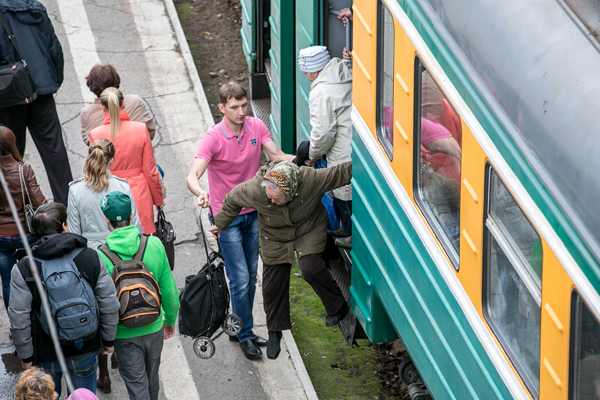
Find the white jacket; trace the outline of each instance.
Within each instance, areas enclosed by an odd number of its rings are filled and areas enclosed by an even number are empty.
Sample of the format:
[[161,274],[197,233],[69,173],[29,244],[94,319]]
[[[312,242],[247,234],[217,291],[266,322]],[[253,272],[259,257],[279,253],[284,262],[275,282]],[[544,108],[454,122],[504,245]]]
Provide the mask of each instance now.
[[69,231],[87,238],[89,248],[96,249],[106,241],[106,237],[111,233],[104,219],[104,215],[100,206],[100,202],[107,193],[118,191],[124,193],[130,197],[132,210],[131,225],[135,225],[142,234],[143,232],[137,209],[128,182],[124,179],[111,175],[109,176],[109,186],[100,192],[95,192],[90,188],[86,186],[87,182],[84,178],[74,181],[69,184],[68,206],[67,209]]
[[[351,120],[352,92],[352,75],[351,62],[342,60],[338,58],[332,58],[318,76],[312,84],[309,96],[310,122],[312,126],[310,137],[309,159],[314,160],[324,155],[327,157],[327,166],[332,167],[351,160],[352,125]],[[341,188],[333,190],[334,197],[346,201],[352,200],[352,189],[350,184]]]

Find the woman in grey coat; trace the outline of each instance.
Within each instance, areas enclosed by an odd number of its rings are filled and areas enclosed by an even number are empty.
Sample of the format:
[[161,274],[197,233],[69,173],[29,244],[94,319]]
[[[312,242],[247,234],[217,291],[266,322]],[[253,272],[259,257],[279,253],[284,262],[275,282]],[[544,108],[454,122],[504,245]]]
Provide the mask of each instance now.
[[[105,221],[100,203],[107,193],[119,191],[128,195],[131,200],[132,216],[131,225],[135,225],[139,231],[143,232],[131,190],[127,181],[110,174],[110,168],[113,162],[115,153],[114,145],[108,139],[97,139],[90,145],[87,158],[84,165],[84,177],[69,184],[68,206],[67,210],[69,231],[88,238],[88,247],[95,249],[104,244],[107,236],[111,233]],[[107,366],[107,355],[99,355],[99,371],[98,386],[103,389],[103,393],[111,393],[111,383]],[[117,362],[113,352],[113,363]]]

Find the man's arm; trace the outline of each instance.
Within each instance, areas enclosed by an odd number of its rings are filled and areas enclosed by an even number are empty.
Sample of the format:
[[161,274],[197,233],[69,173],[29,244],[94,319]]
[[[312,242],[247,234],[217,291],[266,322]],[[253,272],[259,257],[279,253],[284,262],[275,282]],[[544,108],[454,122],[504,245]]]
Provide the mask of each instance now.
[[310,113],[310,121],[312,128],[310,136],[309,160],[316,160],[328,152],[335,141],[336,129],[336,122],[335,113],[331,110],[325,94],[320,92],[311,92],[309,105]]
[[32,362],[34,349],[31,333],[31,316],[33,297],[18,267],[13,267],[11,274],[11,285],[10,293],[11,293],[8,312],[10,323],[10,329],[13,341],[16,348],[18,357],[26,364]]
[[119,318],[119,312],[120,304],[113,281],[102,258],[98,253],[99,265],[99,273],[94,292],[97,301],[99,312],[99,321],[101,328],[101,337],[104,347],[108,348],[113,346],[116,335]]
[[293,161],[295,158],[295,156],[286,154],[271,140],[263,144],[263,148],[265,152],[271,161]]
[[200,178],[203,176],[207,168],[208,164],[206,160],[200,158],[196,158],[192,166],[192,168],[186,179],[186,185],[189,191],[197,197],[197,205],[200,206],[207,207],[210,205],[209,200],[209,194],[202,189],[199,183]]

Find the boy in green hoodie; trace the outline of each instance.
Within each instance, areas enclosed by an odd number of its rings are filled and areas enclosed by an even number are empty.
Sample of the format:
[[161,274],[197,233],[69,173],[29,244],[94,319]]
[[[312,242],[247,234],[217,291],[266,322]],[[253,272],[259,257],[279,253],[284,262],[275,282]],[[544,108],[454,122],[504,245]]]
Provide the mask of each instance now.
[[[130,399],[146,399],[157,400],[159,391],[159,377],[158,373],[164,340],[174,336],[176,319],[179,308],[178,292],[163,245],[157,237],[148,237],[143,260],[159,287],[162,300],[162,308],[158,319],[148,325],[137,328],[129,328],[118,322],[115,348],[120,373],[127,388]],[[110,250],[118,254],[122,259],[131,260],[140,246],[140,234],[136,226],[130,226],[131,202],[129,196],[119,191],[110,193],[103,198],[100,204],[111,233],[106,240],[106,244]],[[112,276],[114,265],[103,252],[99,252],[106,265],[109,272]]]

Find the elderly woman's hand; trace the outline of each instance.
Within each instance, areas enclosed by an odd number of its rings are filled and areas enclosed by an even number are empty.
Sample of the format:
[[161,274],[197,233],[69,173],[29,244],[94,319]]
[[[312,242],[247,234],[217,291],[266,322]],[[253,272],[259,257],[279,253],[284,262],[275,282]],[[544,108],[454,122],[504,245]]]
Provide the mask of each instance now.
[[217,239],[221,236],[220,235],[221,230],[217,227],[215,225],[208,227],[209,232],[211,232],[214,238]]

